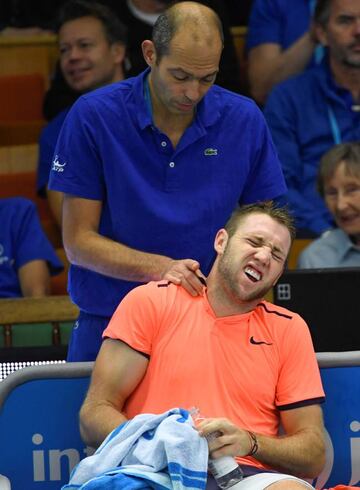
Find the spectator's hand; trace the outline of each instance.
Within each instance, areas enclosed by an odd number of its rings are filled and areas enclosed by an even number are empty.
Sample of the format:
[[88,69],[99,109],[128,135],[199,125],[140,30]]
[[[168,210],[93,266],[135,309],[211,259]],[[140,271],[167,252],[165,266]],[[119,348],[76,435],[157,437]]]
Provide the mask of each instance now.
[[209,450],[212,458],[216,458],[227,455],[236,456],[245,456],[249,454],[252,448],[252,441],[249,433],[245,430],[239,428],[226,418],[207,418],[196,425],[199,435],[204,437],[212,433],[219,433],[219,436],[210,438],[209,443]]
[[201,295],[206,284],[205,277],[200,270],[200,265],[197,261],[190,259],[183,259],[181,260],[172,260],[169,267],[163,274],[162,279],[167,280],[174,284],[179,285],[185,288],[187,292],[193,296]]

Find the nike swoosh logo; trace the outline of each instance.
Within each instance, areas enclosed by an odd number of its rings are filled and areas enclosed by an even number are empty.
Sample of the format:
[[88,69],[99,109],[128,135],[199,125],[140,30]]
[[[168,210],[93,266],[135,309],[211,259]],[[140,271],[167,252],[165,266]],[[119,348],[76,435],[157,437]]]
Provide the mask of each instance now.
[[273,345],[272,343],[268,343],[264,341],[256,341],[253,336],[250,339],[250,343],[251,343],[255,345],[259,345],[263,344],[268,345]]

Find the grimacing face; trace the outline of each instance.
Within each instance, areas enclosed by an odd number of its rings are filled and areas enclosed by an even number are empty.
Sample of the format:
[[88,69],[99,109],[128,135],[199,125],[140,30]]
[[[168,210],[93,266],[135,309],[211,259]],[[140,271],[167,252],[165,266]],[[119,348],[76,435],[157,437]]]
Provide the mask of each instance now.
[[63,24],[59,31],[60,66],[66,81],[73,90],[80,92],[86,92],[115,81],[119,78],[119,73],[122,73],[120,66],[125,54],[125,47],[118,43],[110,45],[105,35],[104,29],[100,20],[90,16],[86,16],[81,18],[69,21]]
[[[223,287],[234,301],[243,302],[256,301],[264,297],[276,282],[282,273],[291,243],[290,233],[287,228],[266,214],[254,212],[244,217],[234,234],[227,240],[223,249],[215,244],[218,254],[218,269]],[[218,232],[217,238],[222,239]]]
[[329,48],[330,58],[341,64],[354,68],[360,68],[360,4],[359,0],[332,0],[329,20],[325,28],[320,28],[318,31],[321,42]]
[[332,177],[327,180],[324,184],[324,199],[330,211],[333,215],[337,226],[343,230],[347,234],[354,237],[357,244],[360,245],[360,175],[355,175],[347,170],[346,162],[341,162],[337,167]]

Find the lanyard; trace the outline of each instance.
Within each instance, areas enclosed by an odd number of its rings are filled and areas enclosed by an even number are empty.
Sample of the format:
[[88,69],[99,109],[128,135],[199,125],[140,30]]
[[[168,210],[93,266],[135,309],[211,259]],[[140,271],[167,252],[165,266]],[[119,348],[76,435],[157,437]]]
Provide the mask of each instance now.
[[328,105],[327,108],[329,121],[335,145],[340,144],[342,141],[341,135],[338,123],[335,116],[333,109]]
[[144,81],[144,96],[147,108],[150,116],[152,117],[153,110],[152,109],[152,103],[151,98],[149,85],[148,76],[147,76]]

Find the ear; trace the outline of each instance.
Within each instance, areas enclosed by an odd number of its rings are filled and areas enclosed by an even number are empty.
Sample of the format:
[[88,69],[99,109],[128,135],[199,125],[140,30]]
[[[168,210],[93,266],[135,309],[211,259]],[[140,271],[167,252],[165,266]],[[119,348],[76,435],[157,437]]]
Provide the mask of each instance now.
[[156,60],[156,52],[154,44],[151,40],[144,40],[141,46],[144,59],[149,66],[151,67],[155,64]]
[[114,59],[116,63],[116,64],[120,64],[124,61],[126,49],[124,45],[125,44],[119,43],[117,42],[112,45],[111,48]]
[[314,25],[314,29],[316,36],[316,37],[320,43],[324,46],[327,46],[328,44],[327,32],[326,31],[320,24],[316,24]]
[[224,229],[220,229],[217,233],[214,242],[214,248],[218,255],[222,255],[225,251],[228,241],[229,237],[227,231]]

